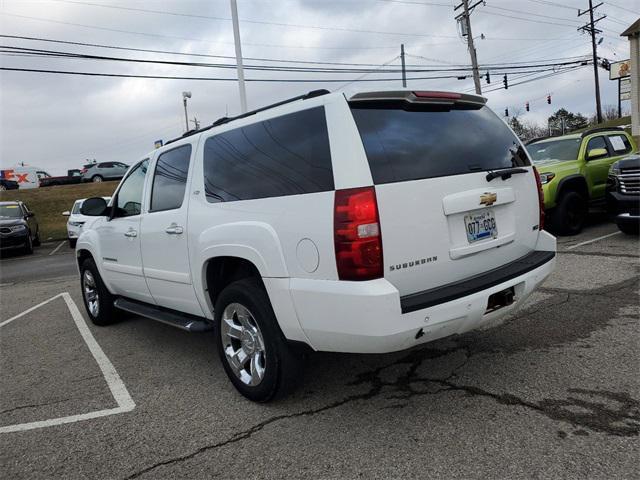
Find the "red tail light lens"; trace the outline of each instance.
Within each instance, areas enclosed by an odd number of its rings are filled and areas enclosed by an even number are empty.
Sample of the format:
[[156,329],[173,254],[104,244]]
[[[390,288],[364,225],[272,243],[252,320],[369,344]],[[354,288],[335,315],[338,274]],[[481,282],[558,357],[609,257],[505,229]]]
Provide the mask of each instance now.
[[80,171],[81,174],[85,174],[87,172],[87,168],[82,168]]
[[545,215],[544,204],[544,195],[541,181],[540,176],[536,168],[534,166],[533,169],[535,176],[538,191],[539,207],[539,230],[543,230],[544,226]]
[[414,91],[413,93],[416,97],[421,98],[447,99],[454,100],[462,99],[462,95],[458,93],[447,92],[433,91]]
[[334,224],[334,236],[336,260],[339,280],[369,280],[383,277],[383,254],[378,211],[375,191],[374,187],[359,188],[340,190],[335,191]]

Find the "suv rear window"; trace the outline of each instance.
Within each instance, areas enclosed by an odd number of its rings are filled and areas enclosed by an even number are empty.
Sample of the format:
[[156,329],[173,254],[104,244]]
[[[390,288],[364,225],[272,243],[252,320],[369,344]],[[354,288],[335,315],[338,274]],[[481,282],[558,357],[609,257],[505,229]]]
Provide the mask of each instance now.
[[530,165],[527,155],[517,138],[502,121],[486,106],[481,107],[459,104],[451,106],[417,106],[403,104],[351,103],[351,109],[366,151],[374,183],[378,184],[414,180]]
[[204,173],[206,197],[209,202],[245,200],[334,190],[332,166],[324,107],[316,107],[260,122],[215,135],[206,140],[204,150]]

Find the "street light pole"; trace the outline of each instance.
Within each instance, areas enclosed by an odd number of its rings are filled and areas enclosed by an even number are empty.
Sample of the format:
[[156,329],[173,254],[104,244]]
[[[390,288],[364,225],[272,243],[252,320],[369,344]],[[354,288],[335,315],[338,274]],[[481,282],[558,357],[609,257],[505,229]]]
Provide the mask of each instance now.
[[187,109],[187,98],[191,98],[192,95],[191,92],[185,91],[186,92],[182,92],[183,101],[185,118],[186,130],[188,133],[189,129],[189,125]]
[[241,113],[247,113],[247,102],[246,95],[244,74],[239,26],[236,0],[230,0],[234,38],[237,67],[238,82],[240,97]]

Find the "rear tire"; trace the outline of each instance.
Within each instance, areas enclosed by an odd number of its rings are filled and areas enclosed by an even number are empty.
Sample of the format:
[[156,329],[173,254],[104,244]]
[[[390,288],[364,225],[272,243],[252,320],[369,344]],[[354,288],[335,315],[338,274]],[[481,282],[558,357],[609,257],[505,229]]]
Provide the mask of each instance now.
[[247,278],[231,283],[221,292],[215,304],[216,337],[220,359],[230,380],[239,392],[248,399],[258,402],[267,402],[278,396],[282,397],[293,390],[301,378],[304,369],[302,357],[291,349],[280,329],[266,292],[257,278]]
[[587,202],[582,195],[574,191],[568,191],[562,195],[556,207],[551,214],[551,225],[554,231],[560,235],[567,236],[571,236],[576,235],[582,231],[587,217],[588,210],[588,206]]
[[105,326],[115,323],[118,319],[118,312],[113,305],[115,298],[107,289],[103,282],[93,259],[89,258],[84,260],[80,268],[81,288],[83,298],[83,302],[88,315],[93,324],[100,326]]
[[92,182],[97,183],[101,182],[103,181],[103,177],[100,175],[94,175],[91,179]]
[[638,224],[629,224],[617,223],[617,225],[620,231],[624,233],[624,234],[637,236],[640,235],[640,225]]

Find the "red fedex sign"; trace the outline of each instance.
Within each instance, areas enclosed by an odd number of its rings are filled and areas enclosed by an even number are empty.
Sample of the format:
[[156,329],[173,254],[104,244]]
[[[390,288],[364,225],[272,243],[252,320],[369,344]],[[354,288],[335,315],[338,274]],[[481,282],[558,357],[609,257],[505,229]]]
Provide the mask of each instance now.
[[27,177],[28,177],[28,172],[24,173],[20,173],[16,172],[15,173],[13,169],[8,169],[10,170],[3,170],[2,173],[2,178],[3,178],[7,180],[14,180],[18,182],[19,184],[22,183],[28,183],[29,181]]
[[37,169],[33,167],[23,167],[19,166],[6,169],[0,170],[0,177],[4,179],[16,181],[21,189],[35,188],[39,186],[37,173]]

